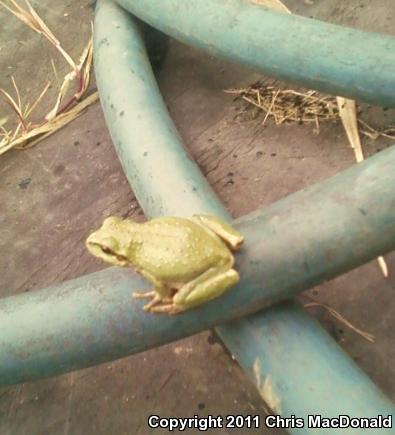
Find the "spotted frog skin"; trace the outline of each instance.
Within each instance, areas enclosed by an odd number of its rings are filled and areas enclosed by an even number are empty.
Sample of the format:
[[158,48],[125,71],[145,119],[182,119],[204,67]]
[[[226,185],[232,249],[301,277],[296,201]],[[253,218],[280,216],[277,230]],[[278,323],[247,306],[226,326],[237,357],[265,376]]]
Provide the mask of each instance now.
[[220,296],[239,281],[239,273],[233,268],[234,262],[233,251],[237,251],[241,246],[244,239],[235,229],[217,217],[209,215],[195,215],[190,218],[170,217],[161,217],[142,223],[137,223],[130,219],[121,219],[117,217],[110,217],[105,220],[100,228],[87,238],[86,246],[92,254],[113,265],[132,267],[153,285],[153,289],[149,292],[133,294],[135,298],[150,298],[149,302],[144,306],[144,310],[152,312],[164,312],[172,314],[184,311]]

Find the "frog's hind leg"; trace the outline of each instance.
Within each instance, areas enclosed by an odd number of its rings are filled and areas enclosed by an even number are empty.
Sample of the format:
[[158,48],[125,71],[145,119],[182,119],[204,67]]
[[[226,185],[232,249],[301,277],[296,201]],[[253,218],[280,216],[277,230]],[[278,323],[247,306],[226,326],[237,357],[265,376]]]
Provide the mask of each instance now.
[[173,299],[175,305],[181,307],[183,310],[191,308],[216,298],[220,296],[240,281],[240,277],[238,273],[235,269],[230,269],[219,271],[215,269],[212,269],[207,271],[198,278],[182,287]]
[[226,243],[233,251],[237,251],[240,248],[244,241],[244,237],[238,232],[230,225],[221,219],[215,216],[209,215],[193,215],[191,218],[201,225],[208,227],[212,231]]
[[240,277],[237,271],[233,269],[226,269],[222,272],[217,269],[210,269],[194,280],[180,288],[178,292],[174,296],[172,300],[170,299],[168,304],[164,299],[161,304],[156,304],[150,308],[150,312],[157,313],[166,313],[172,315],[182,312],[207,302],[220,296],[232,287],[239,282]]

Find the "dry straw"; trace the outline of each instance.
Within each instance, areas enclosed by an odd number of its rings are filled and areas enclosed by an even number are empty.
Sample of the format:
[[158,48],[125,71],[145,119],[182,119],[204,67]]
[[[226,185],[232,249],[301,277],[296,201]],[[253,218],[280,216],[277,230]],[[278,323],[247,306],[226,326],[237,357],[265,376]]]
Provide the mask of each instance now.
[[[313,90],[303,91],[297,91],[293,89],[283,89],[278,86],[265,84],[262,80],[247,87],[225,90],[226,93],[232,94],[263,112],[263,125],[270,118],[278,125],[289,123],[310,124],[314,125],[316,133],[319,133],[321,122],[342,120],[348,139],[355,153],[358,162],[364,159],[358,131],[373,140],[381,136],[388,138],[395,139],[395,126],[380,131],[375,129],[357,117],[356,104],[354,100],[323,94]],[[359,123],[362,128],[358,128]]]
[[326,121],[338,119],[339,113],[336,101],[336,97],[329,96],[325,96],[315,91],[299,92],[292,89],[282,89],[276,86],[266,85],[260,81],[246,88],[225,90],[226,93],[234,94],[255,107],[263,111],[264,117],[263,124],[271,117],[277,126],[286,123],[313,123],[318,133],[320,121]]
[[[92,36],[91,36],[78,61],[74,61],[31,5],[28,0],[25,0],[25,8],[21,6],[14,0],[0,0],[0,4],[34,31],[48,40],[56,49],[70,66],[71,70],[63,79],[55,103],[49,112],[43,118],[41,122],[35,124],[31,120],[31,115],[47,93],[51,83],[46,84],[43,90],[32,104],[23,105],[20,91],[13,76],[11,79],[15,94],[14,98],[9,92],[0,88],[0,93],[11,108],[17,118],[16,127],[11,129],[7,128],[7,118],[0,119],[0,155],[13,148],[25,148],[34,144],[58,130],[79,116],[84,109],[99,99],[97,92],[82,100],[89,86],[93,54]],[[69,98],[71,86],[75,85],[76,89]],[[54,69],[56,74],[56,69],[52,61]]]
[[328,305],[323,303],[315,302],[311,302],[304,305],[305,308],[312,308],[317,307],[325,309],[328,313],[350,329],[368,341],[373,342],[375,341],[375,336],[371,334],[356,327],[338,312]]

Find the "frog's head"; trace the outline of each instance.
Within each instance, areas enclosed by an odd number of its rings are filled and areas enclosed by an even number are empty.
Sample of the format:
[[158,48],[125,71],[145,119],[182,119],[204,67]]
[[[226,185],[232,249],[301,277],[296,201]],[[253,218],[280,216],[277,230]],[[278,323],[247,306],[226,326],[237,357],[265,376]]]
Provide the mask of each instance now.
[[101,227],[87,238],[86,243],[87,248],[91,254],[111,264],[118,266],[126,266],[129,264],[128,255],[128,249],[130,245],[130,233],[125,229],[124,221],[117,217],[108,217],[103,223]]

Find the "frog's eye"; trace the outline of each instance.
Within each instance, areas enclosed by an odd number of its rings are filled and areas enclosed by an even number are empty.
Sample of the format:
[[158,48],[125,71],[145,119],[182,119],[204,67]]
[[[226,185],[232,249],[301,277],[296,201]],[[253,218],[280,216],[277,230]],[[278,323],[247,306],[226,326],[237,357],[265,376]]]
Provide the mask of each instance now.
[[115,254],[111,251],[112,250],[106,247],[100,246],[101,249],[103,253],[110,255],[111,255]]

